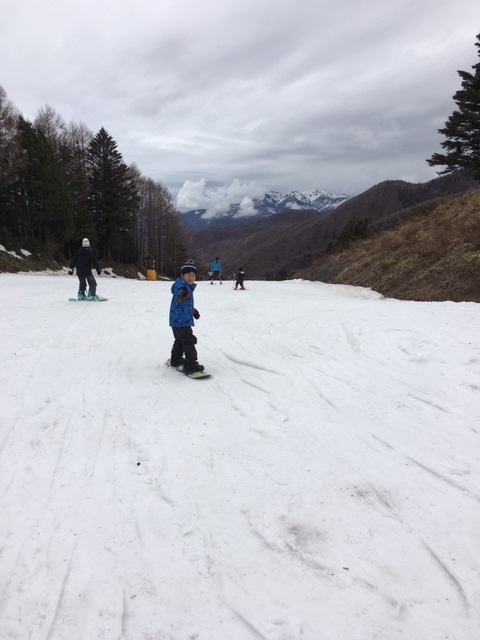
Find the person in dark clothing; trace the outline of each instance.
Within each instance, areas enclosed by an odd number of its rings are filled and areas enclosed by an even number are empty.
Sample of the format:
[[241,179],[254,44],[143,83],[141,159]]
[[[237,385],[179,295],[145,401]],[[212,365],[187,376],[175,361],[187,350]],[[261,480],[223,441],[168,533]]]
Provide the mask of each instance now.
[[234,288],[236,291],[238,287],[243,290],[245,289],[244,284],[245,277],[245,273],[242,268],[243,267],[240,267],[235,275],[236,282],[235,283]]
[[[87,299],[97,300],[96,291],[97,284],[92,272],[92,268],[96,269],[98,276],[101,273],[96,258],[91,250],[90,243],[88,238],[84,238],[82,242],[82,248],[77,251],[70,263],[69,275],[73,275],[74,268],[76,268],[79,283],[78,300]],[[86,294],[87,282],[89,287],[88,295]]]
[[183,364],[183,371],[186,373],[203,372],[205,367],[197,362],[197,352],[196,348],[197,338],[193,334],[194,318],[199,320],[200,314],[194,307],[193,293],[196,286],[195,282],[197,271],[193,260],[188,260],[182,267],[180,276],[171,286],[172,298],[170,307],[169,322],[175,339],[171,352],[170,366],[178,367]]

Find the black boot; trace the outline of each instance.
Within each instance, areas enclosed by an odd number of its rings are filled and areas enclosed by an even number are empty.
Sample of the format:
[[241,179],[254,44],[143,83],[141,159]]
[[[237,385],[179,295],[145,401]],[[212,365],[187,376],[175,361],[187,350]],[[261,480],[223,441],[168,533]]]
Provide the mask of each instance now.
[[195,363],[185,363],[183,371],[188,374],[191,373],[199,372],[203,372],[204,370],[204,366],[199,364],[198,362],[193,362]]

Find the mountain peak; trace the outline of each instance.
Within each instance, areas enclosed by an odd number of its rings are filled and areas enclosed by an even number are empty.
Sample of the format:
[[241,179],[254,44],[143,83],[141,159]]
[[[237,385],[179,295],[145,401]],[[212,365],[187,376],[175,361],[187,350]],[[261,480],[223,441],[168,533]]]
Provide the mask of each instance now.
[[207,227],[227,226],[253,220],[289,210],[297,211],[316,210],[320,214],[324,214],[338,207],[352,197],[344,194],[338,195],[332,194],[322,189],[313,189],[304,191],[295,190],[285,193],[272,190],[259,197],[248,199],[248,205],[243,201],[239,203],[231,203],[226,211],[212,211],[205,209],[199,209],[182,213],[182,219],[190,231],[197,231]]

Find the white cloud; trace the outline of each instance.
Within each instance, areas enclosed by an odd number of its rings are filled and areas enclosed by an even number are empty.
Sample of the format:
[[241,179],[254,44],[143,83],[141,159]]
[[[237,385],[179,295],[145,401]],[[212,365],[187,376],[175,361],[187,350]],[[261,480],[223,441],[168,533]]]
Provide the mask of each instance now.
[[212,188],[207,187],[206,180],[203,178],[197,181],[186,180],[177,195],[176,204],[178,210],[182,212],[199,209],[206,209],[204,218],[214,217],[218,214],[227,211],[230,205],[241,203],[243,215],[253,215],[247,212],[253,208],[252,197],[263,195],[264,191],[259,185],[249,182],[243,182],[238,179],[236,179],[230,184]]
[[252,198],[248,196],[244,196],[240,203],[239,209],[237,213],[234,217],[239,218],[253,216],[257,214],[257,212],[254,207],[254,204]]
[[196,181],[187,180],[178,192],[176,202],[177,209],[181,211],[185,211],[208,208],[208,199],[205,193],[206,183],[205,179],[200,180],[195,182]]

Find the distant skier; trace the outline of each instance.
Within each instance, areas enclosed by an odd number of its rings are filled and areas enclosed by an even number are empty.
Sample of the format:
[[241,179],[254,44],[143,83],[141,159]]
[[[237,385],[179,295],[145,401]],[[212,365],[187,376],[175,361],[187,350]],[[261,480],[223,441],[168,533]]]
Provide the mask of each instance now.
[[221,276],[222,270],[221,266],[219,262],[219,257],[216,257],[214,261],[211,264],[210,270],[212,273],[211,284],[213,284],[213,280],[218,280],[222,285]]
[[[194,307],[194,300],[193,293],[196,286],[195,282],[197,270],[193,260],[188,260],[181,268],[181,276],[171,285],[172,298],[170,307],[169,322],[175,339],[172,347],[170,363],[172,367],[177,367],[183,363],[183,372],[187,374],[204,371],[204,366],[198,363],[196,345],[197,339],[193,334],[194,318],[199,320],[200,314]],[[185,360],[182,359],[185,354]]]
[[236,283],[235,281],[234,289],[237,290],[237,288],[241,288],[239,289],[245,290],[244,284],[245,276],[246,278],[245,273],[242,268],[243,267],[240,267],[235,275]]
[[[97,283],[92,273],[92,268],[96,269],[98,275],[101,274],[95,255],[91,251],[90,243],[88,238],[82,239],[82,248],[77,251],[70,263],[69,274],[73,275],[74,268],[76,268],[79,284],[78,299],[83,300],[87,299],[92,300],[97,300],[96,289]],[[87,282],[89,287],[88,295],[86,294]]]

